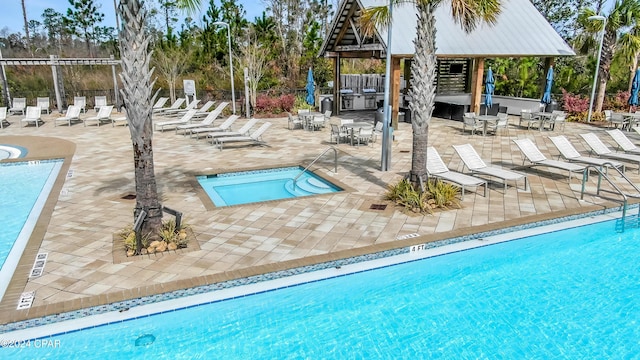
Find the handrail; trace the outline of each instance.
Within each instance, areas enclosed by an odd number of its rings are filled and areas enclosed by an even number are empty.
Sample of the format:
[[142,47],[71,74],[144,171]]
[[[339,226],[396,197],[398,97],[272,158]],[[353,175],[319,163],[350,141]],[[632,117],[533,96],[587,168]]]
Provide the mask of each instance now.
[[321,153],[307,166],[298,174],[294,177],[293,182],[293,186],[295,190],[296,183],[298,178],[304,173],[316,162],[325,154],[330,150],[334,150],[334,173],[337,173],[337,163],[338,155],[336,147],[330,146]]

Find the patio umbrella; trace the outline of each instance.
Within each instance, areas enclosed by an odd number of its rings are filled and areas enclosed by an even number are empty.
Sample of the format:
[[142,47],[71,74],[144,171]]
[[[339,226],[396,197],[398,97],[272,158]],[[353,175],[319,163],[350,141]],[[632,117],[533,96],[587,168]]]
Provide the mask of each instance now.
[[640,69],[637,69],[633,79],[631,90],[630,98],[629,98],[628,103],[630,106],[630,110],[628,111],[631,111],[631,107],[636,106],[638,106],[638,94],[640,90]]
[[547,74],[546,79],[546,84],[544,92],[541,101],[541,103],[549,105],[552,101],[551,96],[551,91],[553,79],[553,69],[554,68],[550,67]]
[[487,72],[485,83],[485,116],[488,111],[488,108],[492,107],[492,95],[495,88],[495,82],[492,70],[489,68]]
[[307,79],[306,89],[307,91],[306,102],[310,105],[314,105],[315,100],[314,99],[314,92],[315,88],[314,84],[313,73],[311,68],[309,68]]

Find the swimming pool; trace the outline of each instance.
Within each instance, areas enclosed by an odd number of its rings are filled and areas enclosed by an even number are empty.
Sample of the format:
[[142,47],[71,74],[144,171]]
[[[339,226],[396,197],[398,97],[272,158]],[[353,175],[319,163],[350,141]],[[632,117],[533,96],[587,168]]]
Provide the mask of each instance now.
[[4,293],[38,218],[63,162],[62,160],[43,160],[0,164],[0,217],[3,229],[0,233],[0,299]]
[[[302,172],[303,168],[299,167],[285,167],[280,168],[219,174],[215,175],[198,176],[197,180],[213,202],[218,207],[292,198],[340,191],[343,189],[308,171]],[[295,184],[293,179],[300,175]]]
[[27,150],[25,148],[13,145],[6,145],[0,144],[0,160],[6,159],[10,159],[23,157],[27,154]]
[[[616,234],[614,220],[509,241],[512,237],[499,236],[475,240],[474,249],[462,251],[459,243],[423,252],[419,251],[403,255],[404,263],[341,277],[343,269],[331,269],[334,277],[293,286],[276,282],[280,289],[247,296],[231,291],[229,299],[193,307],[140,318],[36,340],[28,340],[0,349],[0,356],[13,359],[82,357],[87,359],[116,358],[287,358],[543,358],[631,358],[639,354],[640,314],[636,300],[639,295],[640,265],[637,261],[639,229]],[[0,334],[0,344],[8,344],[8,340],[28,339],[28,331]],[[185,298],[173,303],[173,307],[185,306]],[[127,316],[126,312],[111,315],[111,319]],[[56,323],[50,331],[65,331]],[[457,251],[440,256],[445,251]]]

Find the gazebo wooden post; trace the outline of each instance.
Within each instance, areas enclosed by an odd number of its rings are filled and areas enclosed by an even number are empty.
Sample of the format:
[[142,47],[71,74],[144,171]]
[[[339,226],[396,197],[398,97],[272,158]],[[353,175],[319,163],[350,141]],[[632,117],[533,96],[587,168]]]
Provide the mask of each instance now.
[[390,93],[391,98],[390,101],[392,108],[392,114],[391,124],[395,131],[398,129],[398,116],[399,108],[400,86],[400,78],[401,70],[400,65],[401,57],[392,57],[391,69],[392,77]]
[[473,66],[471,84],[471,100],[470,111],[474,112],[479,115],[482,91],[482,83],[484,72],[484,65],[485,63],[484,58],[473,58]]

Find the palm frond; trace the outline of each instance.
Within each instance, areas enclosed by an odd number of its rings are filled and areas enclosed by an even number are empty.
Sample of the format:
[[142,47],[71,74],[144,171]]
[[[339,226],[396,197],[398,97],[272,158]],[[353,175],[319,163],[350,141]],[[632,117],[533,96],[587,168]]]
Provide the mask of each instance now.
[[501,5],[500,0],[451,0],[451,10],[452,16],[455,22],[461,24],[464,30],[468,32],[474,30],[480,22],[485,22],[491,24],[495,24],[500,13],[501,9]]
[[190,15],[196,15],[199,10],[200,10],[201,6],[201,0],[178,0],[177,2],[177,6],[181,9],[186,10],[186,12]]
[[379,6],[368,8],[363,10],[359,20],[359,24],[363,35],[366,36],[370,36],[374,35],[376,27],[381,26],[387,27],[392,20],[390,16],[388,6]]

